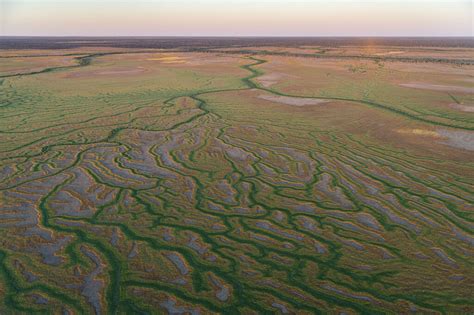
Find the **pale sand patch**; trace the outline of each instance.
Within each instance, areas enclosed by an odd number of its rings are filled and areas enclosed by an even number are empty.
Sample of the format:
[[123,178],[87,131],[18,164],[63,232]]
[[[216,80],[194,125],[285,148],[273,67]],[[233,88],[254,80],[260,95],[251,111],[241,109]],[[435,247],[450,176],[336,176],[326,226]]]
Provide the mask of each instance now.
[[293,97],[274,95],[267,95],[263,94],[258,96],[259,98],[278,103],[295,106],[317,105],[329,102],[329,100],[318,99],[306,98]]
[[424,136],[428,136],[435,137],[439,138],[441,136],[435,131],[428,130],[422,129],[401,129],[397,132],[404,134],[412,134]]
[[184,58],[176,56],[162,56],[164,57],[149,58],[146,60],[151,61],[159,61],[163,63],[185,63],[186,61]]
[[398,54],[402,54],[406,51],[391,51],[387,52],[382,52],[374,54],[376,56],[394,55]]
[[451,108],[465,112],[474,112],[474,105],[466,105],[454,103],[449,104],[449,108],[450,106]]
[[296,77],[294,76],[283,73],[277,72],[273,72],[271,73],[265,74],[261,76],[260,76],[255,80],[258,82],[263,86],[267,88],[268,88],[278,83],[283,79],[291,77]]
[[436,91],[447,91],[466,93],[474,93],[474,88],[457,86],[444,85],[440,85],[424,83],[409,83],[405,84],[400,84],[400,86],[419,89],[433,90]]

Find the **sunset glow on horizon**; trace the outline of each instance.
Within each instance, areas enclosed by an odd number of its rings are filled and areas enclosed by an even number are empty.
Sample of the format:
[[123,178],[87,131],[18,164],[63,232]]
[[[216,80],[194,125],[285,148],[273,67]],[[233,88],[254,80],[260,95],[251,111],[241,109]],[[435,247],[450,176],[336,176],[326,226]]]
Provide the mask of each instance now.
[[186,0],[175,1],[145,0],[104,1],[78,0],[0,0],[0,35],[9,36],[181,36],[472,36],[473,26],[472,1],[467,0],[439,1],[415,0],[387,0],[357,1],[342,0],[324,1],[294,1],[262,0],[256,1],[238,0],[228,1],[205,0],[198,2]]

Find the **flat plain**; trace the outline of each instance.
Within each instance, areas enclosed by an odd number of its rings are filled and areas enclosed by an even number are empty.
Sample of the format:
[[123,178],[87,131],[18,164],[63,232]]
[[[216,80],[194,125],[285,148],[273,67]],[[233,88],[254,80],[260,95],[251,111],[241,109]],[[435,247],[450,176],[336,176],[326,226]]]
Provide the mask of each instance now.
[[47,40],[45,45],[18,39],[0,49],[0,313],[5,314],[338,314],[473,314],[474,310],[474,43],[410,42],[399,40],[297,42],[193,40],[189,47],[181,40],[160,41],[161,46],[105,40]]

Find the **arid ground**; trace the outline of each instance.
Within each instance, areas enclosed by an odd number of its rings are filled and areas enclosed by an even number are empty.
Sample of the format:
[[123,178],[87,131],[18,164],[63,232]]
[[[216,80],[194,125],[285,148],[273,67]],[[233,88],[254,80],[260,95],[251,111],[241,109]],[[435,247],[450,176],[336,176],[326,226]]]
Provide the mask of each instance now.
[[79,40],[30,45],[27,40],[14,41],[0,49],[0,314],[385,314],[390,313],[473,314],[474,306],[474,42],[464,43],[384,41],[287,43],[232,42],[214,46],[211,39],[187,47],[183,41],[161,47]]

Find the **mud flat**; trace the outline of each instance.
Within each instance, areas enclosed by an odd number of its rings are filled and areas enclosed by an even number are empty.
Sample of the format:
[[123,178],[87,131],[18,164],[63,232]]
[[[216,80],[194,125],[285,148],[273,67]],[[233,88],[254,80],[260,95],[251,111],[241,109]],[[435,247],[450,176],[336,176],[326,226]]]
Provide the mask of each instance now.
[[85,277],[83,286],[82,287],[82,294],[86,297],[88,301],[92,306],[96,315],[104,314],[102,306],[101,299],[102,301],[101,292],[104,286],[103,281],[96,279],[103,271],[104,268],[100,259],[96,254],[90,251],[85,248],[81,248],[82,252],[90,259],[92,260],[95,265],[95,267],[93,271]]
[[464,104],[452,103],[448,105],[450,106],[448,107],[454,108],[452,109],[458,110],[464,112],[473,113],[474,111],[474,105],[470,104],[471,105]]
[[458,131],[442,129],[438,129],[437,132],[440,136],[447,139],[442,142],[450,146],[470,151],[474,151],[474,131]]
[[299,106],[318,105],[330,102],[328,100],[316,99],[300,97],[294,97],[275,95],[271,95],[263,94],[258,96],[261,100],[262,99],[276,103],[277,103],[294,106]]
[[179,254],[173,253],[168,253],[170,254],[166,254],[166,256],[178,269],[182,276],[183,275],[187,275],[189,272],[188,266],[187,265],[184,260]]
[[284,73],[278,72],[272,72],[258,77],[257,80],[263,87],[268,88],[274,85],[283,81],[283,82],[287,80],[291,80],[292,76],[290,76]]
[[421,89],[437,91],[451,92],[470,93],[470,94],[474,93],[474,88],[468,87],[455,86],[447,85],[441,85],[425,83],[407,83],[405,84],[400,84],[400,86],[405,87],[417,89]]

